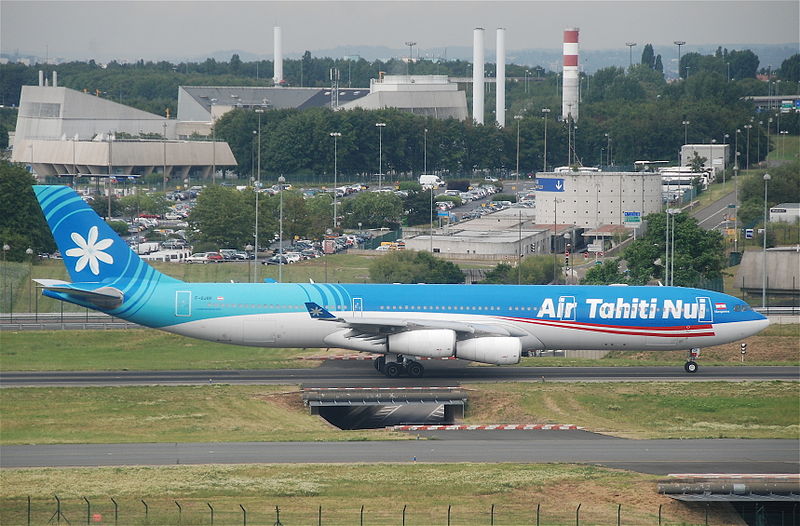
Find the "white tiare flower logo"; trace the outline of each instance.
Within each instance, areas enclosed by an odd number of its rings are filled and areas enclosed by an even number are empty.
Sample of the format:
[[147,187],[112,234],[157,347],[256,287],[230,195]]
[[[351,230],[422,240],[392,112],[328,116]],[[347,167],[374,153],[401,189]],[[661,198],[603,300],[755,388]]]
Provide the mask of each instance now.
[[94,275],[99,275],[99,265],[98,260],[110,264],[114,263],[113,257],[103,251],[112,245],[113,239],[105,239],[98,241],[98,230],[97,226],[92,226],[89,231],[88,235],[88,239],[84,239],[80,234],[74,232],[70,235],[72,239],[78,247],[67,250],[66,255],[72,257],[79,257],[75,267],[75,272],[81,272],[88,264],[91,271]]

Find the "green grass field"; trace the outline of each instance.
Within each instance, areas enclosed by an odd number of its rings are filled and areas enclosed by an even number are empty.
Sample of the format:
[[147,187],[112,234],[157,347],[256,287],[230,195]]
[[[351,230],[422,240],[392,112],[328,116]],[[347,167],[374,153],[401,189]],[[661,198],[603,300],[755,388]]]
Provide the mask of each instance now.
[[[657,524],[660,505],[664,525],[704,524],[705,508],[684,505],[657,493],[655,476],[588,466],[504,464],[409,464],[345,465],[262,465],[135,467],[75,469],[26,469],[2,470],[3,488],[0,498],[0,523],[7,525],[27,524],[27,497],[32,496],[32,524],[45,524],[56,509],[53,493],[61,498],[64,515],[73,525],[85,522],[87,511],[86,497],[104,525],[114,523],[114,509],[110,496],[119,504],[119,524],[210,524],[210,505],[214,508],[216,524],[243,524],[243,507],[247,513],[247,525],[274,525],[278,506],[282,525],[318,524],[321,506],[323,525],[358,525],[363,516],[364,524],[446,525],[449,505],[452,525],[535,525],[538,504],[541,524],[551,525],[574,524],[579,503],[581,524],[615,524],[619,503],[623,524]],[[733,524],[723,505],[710,507],[711,524]],[[148,506],[148,521],[142,499]],[[177,502],[182,509],[179,522]]]
[[[185,386],[8,388],[0,390],[0,408],[3,414],[1,444],[169,442],[190,442],[363,440],[408,438],[404,435],[381,430],[361,431],[340,431],[308,413],[296,386],[261,386],[209,385]],[[670,383],[570,383],[478,384],[470,386],[467,421],[471,423],[550,423],[571,424],[614,435],[647,438],[797,438],[800,434],[798,407],[800,384],[793,382],[752,382],[744,383],[712,382],[678,382]]]

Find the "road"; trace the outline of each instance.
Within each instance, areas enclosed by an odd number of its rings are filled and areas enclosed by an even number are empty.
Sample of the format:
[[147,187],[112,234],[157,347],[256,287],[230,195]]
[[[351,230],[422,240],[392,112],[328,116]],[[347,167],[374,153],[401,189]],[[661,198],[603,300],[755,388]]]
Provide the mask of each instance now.
[[37,467],[204,464],[287,463],[361,463],[460,462],[571,463],[592,464],[662,475],[679,472],[750,473],[798,473],[800,448],[796,440],[631,440],[612,438],[580,431],[466,432],[439,432],[432,440],[346,442],[323,442],[165,443],[102,444],[18,445],[0,447],[0,468]]
[[711,204],[699,210],[690,213],[698,222],[701,227],[707,230],[712,230],[726,226],[728,222],[724,218],[725,215],[737,211],[728,205],[736,205],[735,195],[736,197],[736,192],[730,192]]
[[262,370],[194,370],[172,371],[58,371],[28,372],[0,371],[0,386],[7,388],[27,386],[112,386],[135,385],[198,385],[217,383],[245,385],[294,384],[317,387],[455,386],[462,383],[510,381],[545,382],[604,381],[741,381],[750,380],[773,381],[796,381],[800,379],[800,367],[792,366],[768,367],[734,366],[701,366],[699,372],[691,375],[684,372],[682,364],[660,367],[544,367],[470,366],[460,361],[432,361],[425,361],[426,376],[420,379],[402,378],[391,379],[378,374],[370,361],[329,361],[317,368]]

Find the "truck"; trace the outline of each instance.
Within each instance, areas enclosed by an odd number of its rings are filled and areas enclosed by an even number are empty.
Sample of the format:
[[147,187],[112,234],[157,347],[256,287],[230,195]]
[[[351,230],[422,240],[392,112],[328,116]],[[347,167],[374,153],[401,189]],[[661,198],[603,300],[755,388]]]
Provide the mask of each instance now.
[[438,188],[443,186],[446,184],[438,176],[430,174],[424,174],[419,176],[419,184],[423,186],[423,188]]

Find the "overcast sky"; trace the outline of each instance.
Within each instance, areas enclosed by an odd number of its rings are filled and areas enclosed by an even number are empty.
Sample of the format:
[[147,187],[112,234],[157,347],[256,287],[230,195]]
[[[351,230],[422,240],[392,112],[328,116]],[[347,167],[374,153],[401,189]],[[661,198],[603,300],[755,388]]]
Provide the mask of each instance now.
[[626,41],[670,46],[674,40],[686,40],[685,53],[697,46],[743,44],[787,44],[800,42],[800,1],[782,1],[599,1],[349,1],[142,1],[37,1],[1,0],[0,5],[0,51],[79,60],[140,59],[150,60],[204,57],[216,51],[240,50],[270,58],[272,54],[272,26],[282,26],[285,55],[344,46],[383,46],[402,50],[405,41],[417,41],[417,49],[428,50],[472,45],[472,28],[486,27],[486,47],[493,50],[496,27],[507,27],[506,46],[509,50],[560,48],[563,28],[580,27],[581,49],[624,49]]

